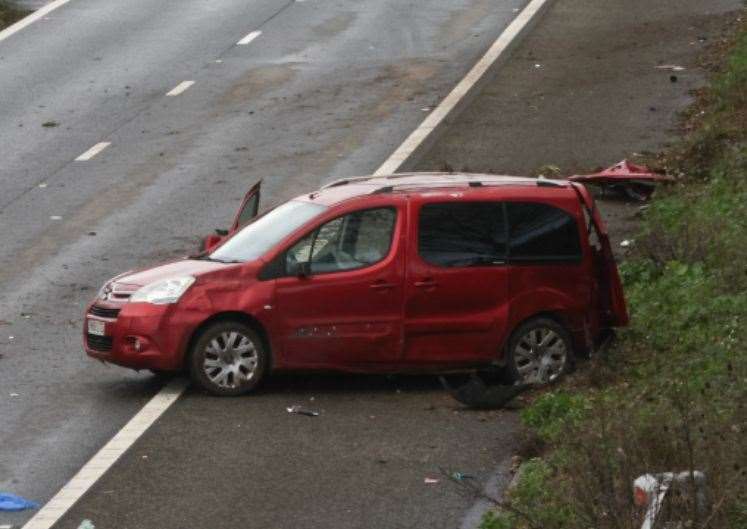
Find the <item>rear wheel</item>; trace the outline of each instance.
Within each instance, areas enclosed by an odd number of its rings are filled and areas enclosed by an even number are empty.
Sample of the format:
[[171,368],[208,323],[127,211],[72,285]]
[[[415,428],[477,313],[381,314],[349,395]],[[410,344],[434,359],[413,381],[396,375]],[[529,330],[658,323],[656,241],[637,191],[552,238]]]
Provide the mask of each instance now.
[[515,330],[510,340],[507,353],[508,367],[513,380],[521,384],[544,385],[555,381],[568,371],[573,363],[573,354],[570,336],[563,326],[550,318],[536,318],[526,322]]
[[224,322],[214,323],[203,331],[191,350],[189,366],[192,380],[207,392],[220,396],[236,396],[249,392],[259,384],[265,373],[268,363],[268,356],[263,343],[258,334],[248,325],[238,322]]

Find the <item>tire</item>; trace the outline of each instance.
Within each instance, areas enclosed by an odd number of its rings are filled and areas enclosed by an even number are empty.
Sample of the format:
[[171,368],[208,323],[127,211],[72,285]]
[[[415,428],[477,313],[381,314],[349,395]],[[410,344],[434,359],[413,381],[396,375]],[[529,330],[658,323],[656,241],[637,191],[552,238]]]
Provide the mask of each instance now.
[[541,386],[553,383],[571,370],[574,360],[571,338],[567,330],[556,321],[548,318],[540,317],[529,320],[518,327],[513,333],[509,341],[507,353],[507,366],[513,381],[520,384],[532,384]]
[[214,324],[206,328],[195,342],[190,352],[189,361],[190,376],[194,383],[207,392],[217,396],[238,396],[249,392],[256,388],[263,378],[269,364],[267,351],[258,334],[248,325],[233,321],[222,321]]

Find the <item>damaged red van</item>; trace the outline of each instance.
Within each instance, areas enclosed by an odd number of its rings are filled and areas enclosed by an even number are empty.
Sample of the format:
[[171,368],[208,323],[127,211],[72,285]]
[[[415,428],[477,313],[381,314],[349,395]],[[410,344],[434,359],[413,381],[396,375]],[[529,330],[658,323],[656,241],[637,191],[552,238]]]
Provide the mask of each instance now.
[[275,370],[328,370],[383,373],[459,371],[504,366],[516,381],[548,382],[571,367],[575,355],[590,352],[610,328],[627,325],[628,317],[620,280],[604,224],[587,189],[579,183],[491,175],[422,173],[343,179],[289,201],[258,216],[260,187],[256,186],[248,193],[231,229],[205,239],[206,250],[195,257],[118,276],[106,283],[85,313],[84,345],[89,356],[129,368],[159,371],[188,371],[196,384],[216,395],[238,395],[249,391]]

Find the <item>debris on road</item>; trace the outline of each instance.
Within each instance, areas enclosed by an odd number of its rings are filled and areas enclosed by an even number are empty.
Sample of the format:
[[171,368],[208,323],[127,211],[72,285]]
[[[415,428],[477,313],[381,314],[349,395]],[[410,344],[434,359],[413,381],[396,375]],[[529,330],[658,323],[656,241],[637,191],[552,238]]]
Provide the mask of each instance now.
[[424,484],[436,484],[440,483],[440,480],[435,478],[426,477],[424,480]]
[[95,529],[95,526],[90,519],[84,519],[78,527],[78,529]]
[[8,395],[12,398],[19,397],[20,395],[18,393],[12,392]]
[[473,376],[465,383],[456,387],[449,384],[445,377],[441,376],[439,379],[444,388],[449,392],[454,399],[470,408],[479,409],[498,409],[503,407],[520,394],[532,387],[532,384],[507,385],[500,384],[488,386],[479,376]]
[[51,120],[53,121],[48,121],[43,123],[42,126],[46,128],[52,128],[57,127],[61,124],[59,122],[55,121]]
[[599,185],[605,190],[609,188],[621,191],[630,198],[640,201],[644,201],[650,198],[654,191],[657,184],[674,181],[674,177],[654,172],[646,166],[632,164],[625,159],[613,166],[595,173],[584,175],[576,175],[568,177],[570,181],[595,184]]
[[0,511],[13,512],[31,509],[36,509],[40,506],[36,502],[30,501],[16,495],[8,493],[0,493]]
[[307,409],[299,405],[294,405],[286,408],[288,413],[295,414],[303,415],[313,417],[320,416],[319,412]]
[[455,481],[459,482],[463,482],[464,480],[471,479],[475,479],[475,476],[458,472],[453,472],[450,474],[450,478]]
[[682,71],[686,70],[686,68],[678,65],[668,64],[664,64],[666,65],[659,65],[655,67],[656,69],[674,71]]
[[620,244],[621,247],[627,247],[631,246],[632,242],[631,240],[625,239],[627,240],[623,240]]

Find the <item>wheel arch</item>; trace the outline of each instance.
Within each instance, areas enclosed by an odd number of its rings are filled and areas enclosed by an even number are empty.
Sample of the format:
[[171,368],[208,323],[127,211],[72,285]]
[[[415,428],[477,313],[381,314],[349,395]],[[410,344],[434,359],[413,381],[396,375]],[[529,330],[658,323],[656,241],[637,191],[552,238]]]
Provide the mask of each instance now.
[[247,313],[239,311],[226,311],[214,314],[199,324],[191,334],[189,340],[187,341],[182,359],[182,365],[186,366],[195,343],[206,329],[215,323],[232,321],[241,323],[247,325],[257,333],[262,341],[262,344],[267,352],[269,360],[269,369],[272,370],[274,361],[273,358],[273,353],[269,336],[265,328],[259,320]]

